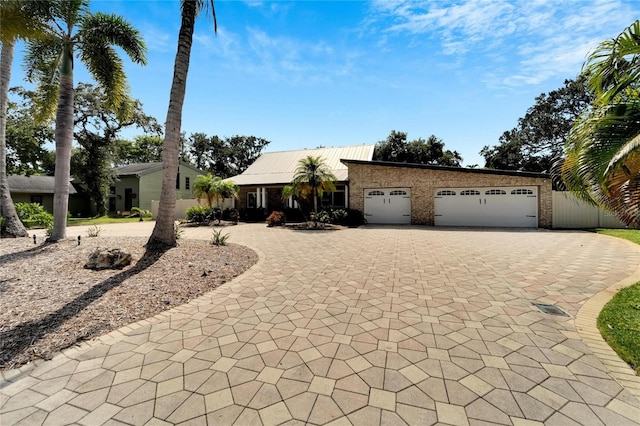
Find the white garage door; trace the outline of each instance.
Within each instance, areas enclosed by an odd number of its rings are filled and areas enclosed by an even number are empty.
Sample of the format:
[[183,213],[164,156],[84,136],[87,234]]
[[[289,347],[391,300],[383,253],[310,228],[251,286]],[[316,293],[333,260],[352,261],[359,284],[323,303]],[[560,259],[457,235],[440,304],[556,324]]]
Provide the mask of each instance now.
[[490,188],[444,188],[436,190],[434,204],[435,226],[484,226],[507,227],[538,227],[538,206],[537,187],[492,187]]
[[379,224],[410,224],[411,220],[411,201],[410,188],[374,188],[372,189],[365,189],[364,215],[368,223]]

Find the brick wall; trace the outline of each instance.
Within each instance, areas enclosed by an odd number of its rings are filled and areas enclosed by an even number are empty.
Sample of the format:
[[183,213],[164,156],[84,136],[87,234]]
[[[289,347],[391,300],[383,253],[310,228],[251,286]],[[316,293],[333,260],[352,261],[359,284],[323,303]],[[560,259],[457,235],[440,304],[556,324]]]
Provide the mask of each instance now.
[[552,228],[552,190],[551,179],[547,177],[533,177],[508,174],[488,173],[484,171],[456,171],[449,169],[442,169],[418,167],[405,167],[357,163],[348,162],[350,207],[364,212],[364,189],[383,187],[392,188],[411,188],[411,224],[434,225],[434,197],[436,188],[483,187],[537,186],[538,190],[539,209],[538,214],[538,226],[542,228]]

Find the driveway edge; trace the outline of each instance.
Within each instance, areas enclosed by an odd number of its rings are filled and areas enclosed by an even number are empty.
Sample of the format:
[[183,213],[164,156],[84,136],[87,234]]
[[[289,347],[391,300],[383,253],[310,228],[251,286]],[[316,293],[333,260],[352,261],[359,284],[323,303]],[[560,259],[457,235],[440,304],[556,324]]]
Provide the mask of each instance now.
[[[640,281],[640,265],[633,274],[621,281],[601,291],[586,301],[577,314],[575,320],[575,326],[581,338],[591,349],[596,357],[606,366],[614,380],[631,393],[640,401],[640,378],[630,366],[618,356],[616,352],[610,347],[602,337],[597,325],[597,317],[605,305],[622,289]],[[640,252],[638,245],[630,242],[636,250]]]

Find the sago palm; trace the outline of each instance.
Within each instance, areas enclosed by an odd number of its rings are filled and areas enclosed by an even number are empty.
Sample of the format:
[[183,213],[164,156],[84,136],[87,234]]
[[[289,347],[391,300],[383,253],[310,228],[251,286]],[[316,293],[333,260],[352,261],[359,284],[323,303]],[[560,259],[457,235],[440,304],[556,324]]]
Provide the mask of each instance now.
[[186,89],[186,84],[189,67],[195,21],[200,12],[206,10],[211,12],[214,23],[214,31],[217,32],[217,25],[214,4],[214,0],[181,0],[181,24],[178,39],[178,46],[174,64],[174,71],[165,126],[165,136],[162,155],[163,169],[163,175],[158,214],[153,232],[147,243],[147,249],[154,250],[162,250],[176,245],[176,238],[174,230],[174,214],[176,199],[175,181],[178,171],[182,110]]
[[36,38],[44,32],[44,24],[50,19],[49,6],[50,1],[34,0],[29,2],[14,0],[3,0],[0,4],[0,40],[2,44],[0,56],[0,216],[4,221],[0,234],[4,237],[27,237],[28,233],[17,215],[8,184],[6,162],[6,126],[9,84],[11,75],[15,43],[19,39]]
[[128,111],[121,105],[128,100],[126,79],[123,63],[114,47],[119,47],[134,63],[145,64],[146,48],[139,32],[120,16],[89,12],[89,0],[58,0],[51,7],[52,20],[48,23],[44,36],[28,43],[25,58],[28,80],[38,84],[38,118],[43,118],[56,113],[55,124],[56,157],[54,203],[54,223],[50,241],[65,239],[68,204],[70,172],[70,158],[73,136],[74,90],[74,60],[77,56],[107,95],[106,106],[118,112]]
[[582,199],[602,206],[611,211],[629,226],[640,228],[640,95],[639,88],[640,68],[640,21],[636,21],[616,38],[602,43],[589,57],[584,67],[588,86],[597,95],[594,104],[576,123],[569,135],[565,149],[566,159],[562,167],[562,177],[567,187]]

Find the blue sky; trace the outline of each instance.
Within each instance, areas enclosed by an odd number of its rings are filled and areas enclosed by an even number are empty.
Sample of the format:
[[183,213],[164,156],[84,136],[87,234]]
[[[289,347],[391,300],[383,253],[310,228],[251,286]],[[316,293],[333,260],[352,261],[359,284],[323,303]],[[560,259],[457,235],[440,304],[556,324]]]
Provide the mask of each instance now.
[[[483,146],[497,144],[501,133],[514,127],[539,94],[560,88],[566,78],[575,78],[588,52],[604,39],[613,38],[640,16],[640,1],[544,0],[505,1],[497,0],[428,1],[220,1],[216,2],[219,34],[214,35],[212,21],[202,16],[197,23],[183,115],[183,131],[223,136],[254,135],[272,141],[266,151],[364,144],[384,140],[392,129],[407,132],[410,140],[435,135],[445,142],[446,148],[460,152],[466,165],[485,163],[479,153]],[[92,0],[92,10],[121,14],[141,32],[149,49],[147,66],[126,65],[132,96],[141,100],[147,113],[165,122],[180,18],[178,1]],[[19,52],[14,65],[11,85],[24,85]],[[92,81],[77,62],[76,83]],[[132,130],[127,137],[140,133]]]

